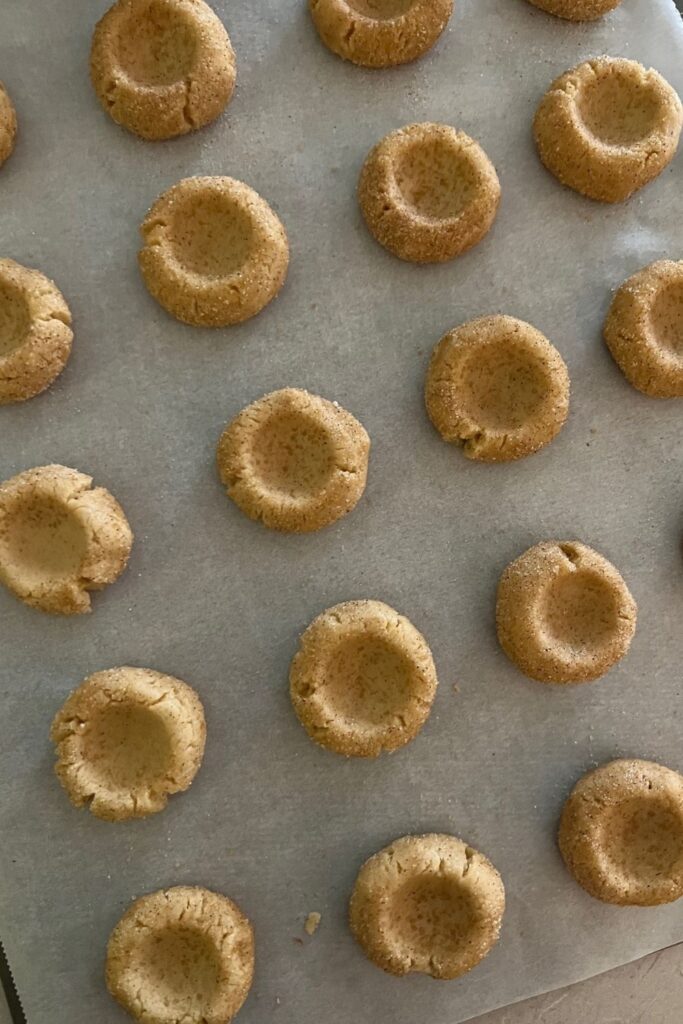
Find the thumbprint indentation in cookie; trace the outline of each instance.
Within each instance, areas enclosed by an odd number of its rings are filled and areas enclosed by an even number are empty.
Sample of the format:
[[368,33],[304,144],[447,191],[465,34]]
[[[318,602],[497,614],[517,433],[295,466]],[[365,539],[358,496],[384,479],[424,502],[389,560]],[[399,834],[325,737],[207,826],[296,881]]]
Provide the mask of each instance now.
[[391,927],[395,930],[397,941],[411,949],[415,958],[415,969],[428,969],[430,961],[446,961],[458,956],[476,926],[476,909],[471,896],[462,886],[457,878],[426,874],[423,878],[412,879],[394,894],[391,906]]
[[546,631],[553,640],[584,652],[593,649],[600,650],[618,629],[619,599],[611,581],[605,579],[601,573],[591,570],[578,570],[572,573],[559,575],[552,580],[544,594],[539,612]]
[[7,517],[3,538],[3,546],[7,556],[12,559],[16,572],[20,573],[29,589],[39,585],[46,577],[56,582],[72,578],[78,573],[87,549],[87,535],[83,523],[67,504],[44,494],[29,493],[23,495],[14,505],[11,516]]
[[653,301],[650,316],[650,325],[655,341],[681,361],[681,371],[683,375],[683,264],[679,264],[680,269],[677,275],[661,284]]
[[121,31],[117,37],[118,56],[122,69],[135,81],[148,86],[167,85],[185,78],[194,66],[197,46],[196,26],[186,9],[179,5],[158,0],[152,0],[144,6],[140,6],[138,14],[127,27],[128,31]]
[[203,193],[189,195],[174,205],[172,212],[173,223],[168,228],[173,237],[172,247],[175,258],[193,274],[214,278],[230,276],[242,268],[249,256],[254,240],[252,220],[247,210],[224,191],[207,191]]
[[604,143],[611,146],[630,146],[647,137],[655,129],[663,111],[662,97],[654,86],[649,86],[618,65],[610,71],[588,80],[577,93],[576,103],[579,116],[591,134]]
[[683,819],[680,813],[675,813],[663,802],[646,795],[625,800],[604,814],[602,829],[608,857],[618,872],[648,884],[668,875],[683,857]]
[[30,325],[30,316],[28,304],[24,289],[14,280],[0,277],[0,359],[12,353],[23,344]]
[[414,209],[419,216],[437,220],[457,217],[470,202],[476,188],[477,171],[467,151],[454,146],[450,137],[436,134],[432,137],[418,140],[403,148],[397,155],[394,165],[394,174],[397,185],[406,203]]
[[283,412],[277,412],[265,419],[254,435],[251,450],[251,461],[254,473],[266,489],[288,497],[305,499],[313,497],[323,490],[335,469],[333,440],[325,424],[305,411],[288,410]]
[[159,1015],[166,1020],[169,1008],[173,1007],[173,1020],[200,1021],[205,1018],[206,1010],[214,1000],[221,972],[221,961],[214,941],[200,927],[184,927],[183,924],[145,933],[137,950],[137,956],[144,971],[148,987],[147,1012],[155,1018]]

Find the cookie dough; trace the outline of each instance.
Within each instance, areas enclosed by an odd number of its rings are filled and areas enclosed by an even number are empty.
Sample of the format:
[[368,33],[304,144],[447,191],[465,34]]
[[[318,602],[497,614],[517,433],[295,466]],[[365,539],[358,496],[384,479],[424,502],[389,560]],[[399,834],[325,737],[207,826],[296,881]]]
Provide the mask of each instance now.
[[328,526],[352,510],[364,492],[367,475],[370,440],[363,426],[348,412],[337,404],[302,390],[287,388],[266,395],[243,409],[223,431],[217,449],[217,463],[220,476],[229,496],[246,515],[270,528],[286,532],[310,532]]
[[596,20],[617,7],[623,0],[528,0],[531,4],[553,15],[572,21],[585,21]]
[[2,82],[0,82],[0,168],[11,154],[14,148],[17,131],[17,122],[15,109],[7,91]]
[[453,9],[453,0],[308,0],[311,16],[322,41],[335,54],[358,65],[374,68],[381,68],[410,62],[426,53],[435,43],[445,28]]
[[385,751],[392,751],[410,742],[422,728],[430,712],[437,686],[436,670],[427,642],[409,620],[385,604],[372,600],[344,602],[326,610],[313,621],[300,638],[300,647],[292,662],[290,670],[290,695],[295,712],[312,740],[329,749],[347,756],[374,757]]
[[578,883],[592,896],[608,903],[623,905],[648,906],[672,902],[683,896],[683,777],[677,772],[650,761],[619,759],[603,765],[583,776],[576,785],[564,806],[559,829],[559,846],[567,867]]
[[444,262],[453,259],[475,245],[487,234],[495,218],[500,198],[500,184],[494,167],[479,144],[464,133],[444,124],[420,123],[398,129],[381,140],[368,155],[361,172],[358,188],[360,206],[369,229],[378,242],[399,258],[416,263]]
[[64,297],[53,282],[37,270],[27,268],[10,259],[0,257],[0,404],[19,402],[33,397],[45,390],[63,370],[71,351],[73,333],[71,329],[71,314]]
[[183,178],[159,197],[140,226],[144,244],[137,257],[146,286],[154,298],[172,315],[182,322],[195,326],[216,327],[238,323],[256,315],[278,294],[285,280],[289,259],[288,241],[283,225],[266,201],[246,184],[226,176]]
[[111,994],[134,1018],[147,1024],[228,1024],[244,1003],[252,983],[254,964],[254,939],[250,922],[233,901],[224,896],[199,887],[180,886],[146,895],[134,902],[116,925],[109,939],[106,962],[106,983]]
[[73,804],[78,807],[86,805],[95,816],[112,821],[144,817],[165,809],[168,795],[186,790],[192,783],[203,758],[206,730],[202,705],[195,691],[182,681],[150,669],[122,667],[98,672],[86,679],[69,697],[52,722],[51,738],[56,748],[56,773]]
[[654,397],[683,397],[683,261],[662,260],[654,262],[627,279],[615,294],[604,327],[604,339],[613,357],[630,383],[645,394]]
[[133,542],[133,534],[122,508],[104,487],[92,487],[92,477],[60,465],[48,465],[27,470],[0,484],[0,581],[26,604],[46,612],[67,615],[91,611],[90,591],[101,589],[118,578],[126,566]]
[[659,175],[675,155],[683,121],[683,108],[676,92],[659,73],[632,60],[603,56],[584,62],[557,78],[543,98],[535,115],[534,134],[540,158],[548,170],[563,184],[592,199],[613,203],[622,201]]
[[452,330],[443,337],[433,351],[426,379],[425,398],[428,416],[445,441],[460,445],[468,458],[491,462],[508,461],[531,454],[550,442],[560,430],[568,414],[570,383],[567,368],[559,353],[539,331],[529,324],[509,316],[496,315],[477,318]]
[[350,925],[353,933],[369,959],[384,970],[396,976],[418,971],[438,979],[453,979],[471,970],[486,956],[498,939],[505,906],[505,890],[499,873],[486,857],[451,834],[410,835],[398,839],[365,862],[358,875],[350,901]]
[[97,24],[93,38],[90,59],[91,80],[101,105],[117,124],[146,139],[155,140],[172,138],[202,127],[219,116],[232,96],[236,75],[235,56],[226,30],[212,9],[202,0],[118,0]]

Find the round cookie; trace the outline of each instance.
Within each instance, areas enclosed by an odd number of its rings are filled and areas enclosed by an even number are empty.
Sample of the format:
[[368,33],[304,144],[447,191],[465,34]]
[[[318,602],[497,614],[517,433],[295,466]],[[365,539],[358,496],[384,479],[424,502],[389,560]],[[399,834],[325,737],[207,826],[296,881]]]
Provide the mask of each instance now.
[[550,442],[562,427],[568,414],[570,383],[567,368],[559,353],[535,327],[509,316],[495,315],[477,318],[451,330],[442,338],[433,351],[426,378],[425,399],[429,418],[445,441],[460,445],[468,458],[491,462],[509,461],[531,454]]
[[17,121],[15,109],[10,97],[2,82],[0,82],[0,168],[13,151],[17,132]]
[[108,944],[106,962],[106,984],[111,994],[134,1018],[147,1024],[228,1024],[243,1005],[251,986],[254,967],[254,938],[250,922],[233,901],[224,896],[200,887],[180,886],[144,895],[132,904],[112,931]]
[[184,178],[160,196],[151,208],[140,228],[144,244],[137,257],[146,286],[154,298],[172,315],[182,322],[195,326],[216,327],[239,323],[257,314],[278,294],[285,280],[289,259],[288,241],[283,225],[266,201],[248,185],[227,176]]
[[70,355],[72,343],[71,314],[64,297],[53,282],[37,270],[27,268],[10,259],[0,257],[0,405],[27,400],[44,391],[63,370]]
[[114,821],[145,817],[165,809],[168,795],[189,789],[202,761],[206,732],[203,708],[197,694],[184,682],[150,669],[122,667],[94,673],[72,692],[53,720],[50,736],[56,748],[56,774],[75,807],[87,806],[97,818]]
[[430,834],[399,838],[365,862],[357,877],[350,902],[350,924],[353,934],[371,961],[393,975],[404,975],[410,972],[426,973],[437,979],[454,979],[471,970],[486,956],[498,939],[505,906],[505,891],[499,872],[485,856],[452,835]]
[[367,476],[370,440],[364,428],[355,417],[337,404],[299,389],[287,388],[267,394],[241,411],[223,431],[217,449],[217,463],[220,476],[229,496],[246,515],[272,529],[300,533],[318,530],[338,520],[353,509],[364,492]]
[[683,397],[683,261],[660,260],[650,264],[627,279],[615,294],[603,328],[604,339],[613,357],[630,383],[645,394],[654,397]]
[[385,751],[392,751],[410,742],[421,729],[429,715],[437,687],[437,676],[431,652],[422,634],[403,616],[387,605],[373,600],[344,602],[326,610],[311,623],[300,638],[300,647],[290,666],[290,695],[295,712],[311,739],[328,749],[347,756],[374,757]]
[[92,487],[92,477],[60,465],[48,465],[27,470],[0,484],[0,581],[26,604],[46,612],[67,615],[91,611],[90,591],[102,589],[117,579],[127,564],[133,541],[133,534],[122,508],[104,487]]
[[534,135],[540,158],[548,170],[563,184],[592,199],[613,203],[623,201],[659,175],[675,155],[683,121],[683,108],[676,92],[659,73],[632,60],[603,56],[582,63],[556,79],[541,101],[534,118]]
[[358,65],[373,68],[380,68],[407,63],[420,57],[433,46],[445,28],[453,11],[453,0],[309,0],[309,7],[314,24],[324,44],[335,54]]
[[637,606],[622,577],[612,564],[583,543],[547,541],[530,548],[506,568],[499,582],[496,611],[498,638],[504,651],[523,673],[534,680],[547,683],[580,683],[594,680],[605,674],[628,650],[636,628]]
[[495,169],[480,145],[464,133],[444,124],[420,123],[399,129],[384,137],[368,155],[361,172],[358,188],[360,207],[369,229],[378,242],[399,258],[412,262],[427,263],[448,261],[468,250],[485,236],[494,221],[500,198],[500,186]]
[[235,57],[227,32],[217,16],[204,0],[117,0],[98,23],[94,33],[90,57],[91,80],[101,105],[117,124],[146,139],[155,140],[172,138],[202,127],[219,116],[232,96],[236,75]]
[[673,902],[683,896],[683,777],[677,772],[650,761],[620,759],[605,764],[581,777],[564,805],[558,835],[559,846],[567,867],[578,883],[593,897],[616,905],[649,906]]
[[561,18],[572,21],[588,21],[595,20],[619,6],[622,0],[528,0],[531,4],[549,13]]

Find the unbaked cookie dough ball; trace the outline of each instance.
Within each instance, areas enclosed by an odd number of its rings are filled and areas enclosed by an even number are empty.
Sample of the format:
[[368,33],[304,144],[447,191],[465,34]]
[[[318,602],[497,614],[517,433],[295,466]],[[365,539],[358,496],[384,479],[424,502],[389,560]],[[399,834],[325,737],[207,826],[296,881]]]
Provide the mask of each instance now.
[[111,994],[133,1017],[145,1024],[228,1024],[243,1005],[251,986],[254,967],[254,938],[250,922],[235,903],[227,897],[200,887],[180,886],[143,896],[132,904],[111,933],[106,956],[106,983]]
[[628,278],[615,294],[604,327],[604,339],[613,357],[630,383],[645,394],[654,397],[683,397],[683,261],[660,260],[649,265]]
[[448,125],[431,123],[411,124],[392,132],[381,140],[368,155],[361,172],[358,188],[360,206],[369,230],[380,244],[403,260],[420,263],[444,262],[453,259],[475,245],[487,234],[495,218],[500,198],[500,185],[495,169],[486,154],[476,141]]
[[202,0],[118,0],[97,24],[93,38],[90,60],[91,79],[101,105],[117,124],[150,141],[172,138],[202,127],[220,115],[232,96],[236,75],[235,57],[227,32],[213,10]]
[[498,939],[505,906],[505,891],[499,872],[485,856],[450,834],[406,835],[365,861],[358,875],[350,901],[350,926],[355,937],[370,960],[389,973],[399,975],[415,972],[428,974],[437,979],[454,979],[471,970],[487,955]]
[[47,465],[25,471],[0,484],[0,581],[26,604],[49,613],[68,615],[89,612],[91,608],[90,591],[102,589],[120,576],[127,564],[133,541],[133,534],[122,508],[104,487],[94,487],[91,476],[60,465]]
[[583,543],[547,541],[530,548],[508,566],[499,581],[496,612],[498,637],[504,651],[523,673],[532,679],[548,683],[580,683],[594,680],[603,675],[625,655],[635,632],[637,607],[621,575],[609,561]]
[[322,41],[332,52],[345,59],[366,67],[379,68],[410,62],[423,55],[433,46],[445,28],[453,9],[453,0],[308,0],[311,16]]
[[564,806],[559,829],[559,846],[567,867],[578,883],[592,896],[608,903],[621,905],[648,906],[673,902],[683,896],[683,777],[677,772],[650,761],[621,759],[607,763],[588,773],[579,780]]
[[622,0],[528,0],[531,4],[553,15],[572,21],[586,21],[595,20],[619,6]]
[[437,676],[430,648],[422,635],[409,620],[382,602],[365,600],[342,603],[326,610],[313,621],[300,638],[300,647],[290,666],[290,695],[295,712],[312,740],[329,749],[347,756],[374,757],[385,751],[392,751],[410,742],[422,728],[430,712],[437,686]]
[[242,410],[223,431],[217,449],[217,463],[220,476],[229,496],[246,515],[275,530],[300,533],[315,531],[335,522],[353,509],[364,492],[367,476],[370,440],[364,428],[354,416],[337,404],[303,390],[288,388],[265,395]]
[[0,82],[0,167],[6,161],[13,151],[17,132],[17,121],[15,109],[8,93],[2,82]]
[[461,446],[467,458],[491,462],[509,461],[531,454],[550,442],[560,430],[568,414],[570,385],[567,368],[559,353],[541,332],[529,324],[509,316],[495,315],[477,318],[453,329],[442,338],[433,351],[426,378],[425,397],[428,416],[445,441]]
[[164,809],[168,795],[186,790],[192,783],[203,758],[206,730],[203,706],[194,690],[182,681],[150,669],[123,667],[98,672],[88,678],[70,695],[52,723],[51,738],[56,748],[57,760],[55,770],[72,803],[79,808],[87,804],[94,816],[111,821],[145,817]]
[[139,265],[148,291],[175,318],[192,326],[219,327],[238,323],[256,315],[278,294],[285,280],[289,259],[288,241],[283,225],[266,201],[247,185],[228,176],[184,178],[161,195],[151,208],[141,226],[144,244],[138,255]]
[[27,400],[44,391],[63,370],[70,355],[72,343],[71,314],[64,297],[54,283],[39,271],[27,268],[10,259],[0,258],[0,405]]
[[584,62],[557,78],[543,98],[535,115],[534,134],[540,158],[548,170],[563,184],[593,199],[613,203],[622,201],[659,175],[675,155],[683,121],[683,108],[676,92],[658,72],[631,60],[603,56]]

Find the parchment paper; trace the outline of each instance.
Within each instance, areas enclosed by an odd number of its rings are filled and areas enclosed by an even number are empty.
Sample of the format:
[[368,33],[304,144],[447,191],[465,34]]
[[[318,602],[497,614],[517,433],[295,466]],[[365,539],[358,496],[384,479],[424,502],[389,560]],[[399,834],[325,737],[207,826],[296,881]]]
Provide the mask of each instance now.
[[[75,347],[68,369],[48,395],[0,411],[1,477],[54,460],[89,472],[123,502],[137,536],[126,576],[95,599],[92,616],[68,620],[41,615],[0,592],[3,706],[0,760],[2,799],[2,933],[30,1024],[112,1024],[125,1018],[104,990],[102,967],[107,934],[134,896],[171,884],[197,882],[237,899],[256,926],[257,972],[241,1024],[314,1024],[320,1021],[452,1024],[493,1007],[591,975],[683,938],[682,908],[617,909],[593,901],[567,875],[554,845],[557,816],[571,785],[588,767],[618,755],[645,756],[681,770],[681,410],[677,403],[645,399],[625,382],[600,340],[601,323],[614,287],[655,257],[680,257],[682,158],[625,206],[599,206],[564,189],[539,165],[529,133],[533,110],[553,77],[585,57],[606,52],[653,64],[683,92],[683,28],[670,0],[628,0],[602,23],[572,27],[517,0],[458,0],[451,25],[433,52],[416,65],[376,74],[345,65],[322,48],[300,0],[218,3],[239,57],[239,85],[227,115],[203,132],[164,144],[143,143],[119,129],[100,111],[87,79],[88,40],[107,0],[14,0],[0,10],[0,73],[16,101],[22,130],[16,152],[0,175],[0,251],[55,277],[75,313]],[[192,789],[150,820],[111,826],[71,807],[52,773],[49,721],[70,689],[95,670],[125,663],[156,667],[193,683],[206,706],[209,731],[205,762]],[[420,737],[404,750],[369,763],[325,753],[309,741],[288,705],[287,672],[299,633],[320,610],[338,601],[364,597],[383,599],[407,615],[430,640],[442,681],[432,715]],[[458,982],[389,978],[364,959],[345,923],[348,896],[360,862],[399,834],[431,830],[454,832],[488,854],[504,875],[509,903],[500,944],[475,971]],[[240,327],[208,333],[173,322],[149,297],[136,270],[137,226],[154,198],[179,177],[224,172],[249,182],[276,207],[290,234],[293,262],[284,293],[262,315]],[[286,538],[248,521],[224,496],[214,469],[214,445],[225,422],[250,400],[283,385],[303,386],[339,401],[362,420],[374,441],[367,494],[352,516],[316,535]],[[429,352],[444,331],[467,318],[496,310],[526,318],[551,337],[569,364],[573,387],[571,419],[550,448],[518,464],[474,465],[439,439],[423,412],[422,385]],[[495,585],[504,566],[531,543],[550,537],[583,539],[616,562],[639,602],[639,626],[630,654],[606,679],[582,688],[550,688],[523,679],[497,647],[493,621]],[[499,169],[504,197],[494,230],[473,252],[445,267],[403,265],[376,245],[362,225],[353,190],[369,146],[392,128],[423,118],[451,122],[478,138]],[[311,909],[323,914],[318,934],[306,937],[302,923]]]

